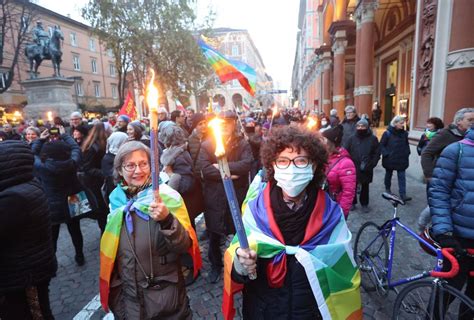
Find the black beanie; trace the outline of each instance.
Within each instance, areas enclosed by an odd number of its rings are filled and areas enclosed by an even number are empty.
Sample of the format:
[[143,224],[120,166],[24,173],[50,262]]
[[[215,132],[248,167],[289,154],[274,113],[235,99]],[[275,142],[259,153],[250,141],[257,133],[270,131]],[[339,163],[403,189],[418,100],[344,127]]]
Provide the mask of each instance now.
[[337,147],[339,147],[341,144],[343,133],[343,127],[340,125],[337,126],[324,131],[322,134],[325,137],[330,141]]
[[191,116],[191,131],[193,131],[195,129],[199,122],[206,120],[205,115],[201,113],[196,113]]
[[58,140],[60,141],[54,141],[45,143],[42,148],[41,151],[41,159],[45,159],[49,158],[55,160],[67,160],[70,158],[71,154],[71,148],[68,144],[63,141]]
[[80,132],[83,136],[84,138],[86,137],[88,133],[88,129],[87,127],[83,125],[78,125],[80,126],[74,127],[73,131],[76,130]]

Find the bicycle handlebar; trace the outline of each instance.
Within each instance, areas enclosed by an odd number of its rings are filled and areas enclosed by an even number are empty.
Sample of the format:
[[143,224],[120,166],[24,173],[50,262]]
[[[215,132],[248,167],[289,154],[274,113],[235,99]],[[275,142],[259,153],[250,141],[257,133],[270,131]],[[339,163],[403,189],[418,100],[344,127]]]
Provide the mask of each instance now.
[[[454,253],[454,249],[450,248],[442,248],[441,250],[443,255],[451,264],[451,270],[445,272],[441,271],[430,271],[430,275],[433,277],[440,278],[452,278],[454,277],[458,274],[459,270],[459,264],[456,258],[452,254],[453,251]],[[474,249],[466,249],[467,253],[471,255],[474,255]],[[470,271],[470,276],[474,276],[474,271]]]

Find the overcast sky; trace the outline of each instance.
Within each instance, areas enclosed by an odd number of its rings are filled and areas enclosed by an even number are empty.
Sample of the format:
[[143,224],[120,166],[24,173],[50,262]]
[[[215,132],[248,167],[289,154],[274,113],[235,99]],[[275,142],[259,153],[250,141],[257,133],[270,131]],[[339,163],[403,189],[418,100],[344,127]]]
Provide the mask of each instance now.
[[[218,15],[214,27],[227,27],[239,29],[247,29],[263,60],[267,72],[274,80],[276,89],[290,89],[291,81],[291,75],[295,53],[297,26],[297,18],[299,6],[299,0],[198,0],[198,17],[205,12],[210,4]],[[84,0],[61,1],[55,0],[37,0],[38,4],[63,15],[70,14],[73,19],[80,20],[80,9],[88,1]]]

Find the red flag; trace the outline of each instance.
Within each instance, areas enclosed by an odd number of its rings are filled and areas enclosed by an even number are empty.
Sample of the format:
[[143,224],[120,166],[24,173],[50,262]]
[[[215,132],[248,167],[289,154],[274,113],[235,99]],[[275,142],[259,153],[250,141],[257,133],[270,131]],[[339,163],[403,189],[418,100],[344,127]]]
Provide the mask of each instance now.
[[122,107],[118,113],[118,115],[127,115],[132,121],[137,119],[137,111],[133,100],[131,96],[130,92],[128,92],[127,97]]

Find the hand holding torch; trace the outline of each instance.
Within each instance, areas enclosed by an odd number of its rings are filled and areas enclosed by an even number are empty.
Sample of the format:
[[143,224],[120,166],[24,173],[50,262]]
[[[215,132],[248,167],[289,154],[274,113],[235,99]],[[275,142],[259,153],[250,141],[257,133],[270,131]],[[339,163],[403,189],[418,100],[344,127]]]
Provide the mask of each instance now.
[[151,78],[149,83],[146,89],[146,101],[149,109],[150,123],[150,134],[151,156],[151,164],[152,186],[155,201],[158,201],[159,197],[159,158],[158,135],[158,90],[154,83],[155,74],[153,69],[151,69]]

